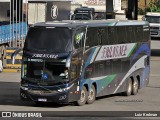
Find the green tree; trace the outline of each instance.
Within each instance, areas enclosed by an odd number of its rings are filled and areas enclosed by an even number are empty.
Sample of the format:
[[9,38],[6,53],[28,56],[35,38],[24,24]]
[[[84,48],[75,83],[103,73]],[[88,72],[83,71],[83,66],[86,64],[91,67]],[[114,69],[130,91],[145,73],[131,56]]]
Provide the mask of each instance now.
[[151,1],[147,7],[147,12],[160,12],[160,0],[154,0],[156,1]]

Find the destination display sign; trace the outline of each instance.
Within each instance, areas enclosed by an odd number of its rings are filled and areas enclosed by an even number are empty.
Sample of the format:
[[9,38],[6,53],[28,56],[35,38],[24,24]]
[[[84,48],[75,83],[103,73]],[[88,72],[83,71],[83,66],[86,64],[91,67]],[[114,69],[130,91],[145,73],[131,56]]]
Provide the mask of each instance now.
[[134,49],[136,45],[136,43],[132,43],[128,44],[124,44],[110,45],[102,46],[95,60],[96,61],[103,60],[112,59],[123,58],[127,57],[131,54]]

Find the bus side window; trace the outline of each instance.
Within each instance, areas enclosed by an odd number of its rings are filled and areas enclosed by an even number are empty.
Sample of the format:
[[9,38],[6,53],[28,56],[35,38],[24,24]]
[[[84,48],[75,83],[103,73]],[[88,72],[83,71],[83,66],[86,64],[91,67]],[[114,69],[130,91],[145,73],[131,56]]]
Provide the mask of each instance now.
[[98,70],[99,74],[97,75],[101,76],[105,76],[104,67],[105,69],[104,64],[104,63],[105,62],[101,61],[98,66]]
[[90,64],[85,70],[85,74],[84,78],[86,79],[91,78],[94,76],[94,64]]
[[135,30],[134,26],[126,26],[126,37],[127,35],[126,39],[126,43],[134,43],[135,41]]
[[108,27],[108,37],[109,43],[110,45],[115,44],[117,44],[117,34],[116,36],[117,32],[116,34],[116,28],[114,27]]
[[122,72],[121,71],[121,61],[119,60],[113,60],[112,63],[112,73],[115,74]]
[[150,40],[150,33],[148,25],[147,27],[146,25],[143,29],[143,41],[145,42]]
[[105,28],[99,28],[98,31],[98,45],[102,45],[103,44],[104,45],[103,41],[107,40],[106,39],[106,35]]
[[98,39],[99,41],[98,37],[97,28],[89,28],[87,32],[87,36],[86,45],[87,46],[91,47],[99,45],[98,44]]
[[106,75],[110,75],[112,72],[112,67],[111,60],[107,60],[106,62],[105,60],[104,68],[104,72]]
[[122,73],[126,73],[129,69],[130,64],[130,60],[124,59],[122,59],[121,62],[121,71]]
[[98,77],[99,75],[99,69],[98,68],[99,62],[95,62],[94,65],[94,73],[93,77]]
[[136,35],[135,33],[136,38],[136,42],[140,42],[143,41],[143,26],[136,26]]
[[104,33],[102,35],[102,44],[104,45],[108,45],[109,41],[108,40],[108,28],[107,26],[104,30]]
[[91,47],[93,46],[93,41],[92,30],[89,29],[87,32],[87,33],[86,46]]
[[94,36],[94,45],[92,46],[96,46],[99,45],[99,41],[101,41],[100,32],[99,33],[99,28],[95,28],[93,33],[92,36]]
[[126,42],[126,27],[124,26],[118,26],[117,29],[117,38],[118,44],[121,44]]

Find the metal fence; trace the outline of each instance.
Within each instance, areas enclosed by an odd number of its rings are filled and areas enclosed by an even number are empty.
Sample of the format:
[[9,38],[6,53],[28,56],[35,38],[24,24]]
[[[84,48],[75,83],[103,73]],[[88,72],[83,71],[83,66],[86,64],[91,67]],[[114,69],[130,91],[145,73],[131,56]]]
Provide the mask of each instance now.
[[[9,11],[5,11],[7,9],[4,9],[4,12],[5,12],[9,15],[7,17],[2,15],[0,15],[1,19],[2,17],[9,18],[4,21],[0,21],[0,44],[3,44],[8,43],[10,47],[23,47],[25,39],[26,34],[28,29],[27,22],[27,6],[28,0],[11,0],[7,1],[9,5]],[[0,3],[2,5],[3,5],[1,1]],[[3,10],[2,7],[1,10]],[[6,7],[8,7],[7,5]]]

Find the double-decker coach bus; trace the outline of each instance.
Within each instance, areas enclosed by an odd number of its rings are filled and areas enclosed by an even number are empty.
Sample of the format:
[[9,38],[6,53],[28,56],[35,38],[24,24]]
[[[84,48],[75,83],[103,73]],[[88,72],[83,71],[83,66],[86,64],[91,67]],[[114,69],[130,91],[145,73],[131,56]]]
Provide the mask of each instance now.
[[149,81],[150,65],[150,35],[148,22],[144,21],[130,21],[106,20],[98,21],[68,21],[54,22],[38,23],[29,28],[24,47],[23,52],[20,95],[23,100],[31,100],[37,103],[46,102],[58,102],[62,103],[75,102],[79,105],[90,104],[94,102],[96,97],[119,93],[123,93],[128,96],[137,94],[139,89],[147,85]]

